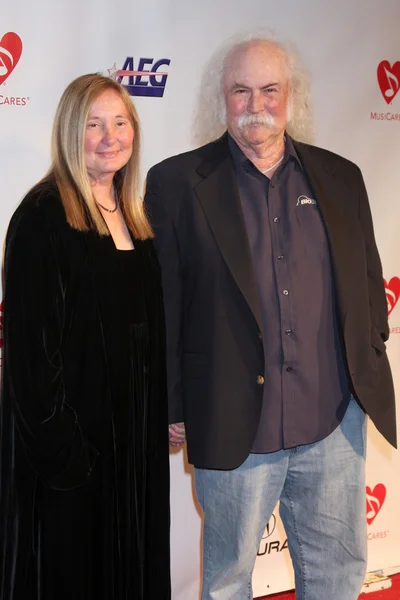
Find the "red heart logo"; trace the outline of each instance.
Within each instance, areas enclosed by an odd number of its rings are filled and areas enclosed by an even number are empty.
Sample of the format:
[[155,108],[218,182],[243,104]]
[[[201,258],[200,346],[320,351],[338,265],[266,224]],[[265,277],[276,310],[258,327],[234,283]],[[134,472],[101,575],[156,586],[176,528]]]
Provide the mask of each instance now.
[[388,307],[388,317],[396,305],[398,300],[400,296],[400,279],[397,277],[392,277],[388,283],[385,279],[384,282],[385,288]]
[[19,61],[22,51],[22,42],[19,36],[13,32],[9,32],[4,35],[0,41],[0,85],[6,80],[15,68]]
[[367,522],[369,526],[372,523],[380,511],[384,503],[386,496],[386,488],[382,483],[377,484],[373,490],[368,486],[366,488],[366,502]]
[[381,92],[387,104],[391,103],[397,94],[400,88],[400,61],[395,62],[392,67],[389,62],[390,61],[384,60],[378,65],[377,76]]

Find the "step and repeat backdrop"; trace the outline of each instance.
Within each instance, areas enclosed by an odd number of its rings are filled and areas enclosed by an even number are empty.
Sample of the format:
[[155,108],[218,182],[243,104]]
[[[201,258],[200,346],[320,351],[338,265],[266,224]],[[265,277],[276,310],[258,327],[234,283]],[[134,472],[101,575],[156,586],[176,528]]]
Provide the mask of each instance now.
[[[4,239],[9,219],[18,203],[29,188],[48,169],[51,126],[57,102],[66,85],[75,77],[92,71],[121,77],[138,109],[143,131],[142,175],[144,180],[147,169],[167,156],[194,148],[200,92],[210,56],[228,37],[265,28],[272,29],[279,38],[294,43],[302,54],[312,76],[316,131],[316,144],[343,155],[358,164],[363,172],[370,198],[378,244],[383,262],[391,336],[387,346],[400,398],[400,162],[400,0],[335,0],[201,0],[71,0],[64,2],[49,0],[4,0],[1,7],[0,32],[0,239]],[[400,565],[400,454],[385,443],[374,427],[370,424],[367,466],[366,517],[368,523],[369,571]],[[187,464],[185,451],[171,452],[172,547],[173,600],[198,600],[201,554],[201,513],[195,500],[192,467]],[[293,576],[285,534],[276,509],[265,529],[260,545],[254,576],[255,597],[293,588]],[[131,75],[129,71],[142,71],[141,75]]]

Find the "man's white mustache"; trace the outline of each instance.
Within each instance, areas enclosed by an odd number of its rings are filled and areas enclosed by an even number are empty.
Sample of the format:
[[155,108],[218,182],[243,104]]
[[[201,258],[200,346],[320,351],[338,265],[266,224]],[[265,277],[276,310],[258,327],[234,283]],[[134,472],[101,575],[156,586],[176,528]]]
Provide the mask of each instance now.
[[271,128],[275,126],[275,118],[271,115],[260,115],[251,114],[245,115],[240,116],[237,123],[239,128],[242,129],[254,125],[263,125],[268,128]]

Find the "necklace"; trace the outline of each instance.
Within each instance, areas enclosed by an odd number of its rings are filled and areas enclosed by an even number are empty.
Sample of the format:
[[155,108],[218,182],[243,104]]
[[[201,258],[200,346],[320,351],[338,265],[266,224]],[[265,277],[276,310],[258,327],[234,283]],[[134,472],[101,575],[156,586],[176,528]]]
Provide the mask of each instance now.
[[115,204],[116,204],[114,208],[112,209],[110,209],[102,205],[101,203],[96,200],[97,203],[101,208],[109,213],[115,213],[118,208],[119,205],[118,200],[119,199],[115,198]]
[[282,157],[274,164],[269,168],[265,170],[262,171],[263,174],[265,174],[277,167],[282,161],[284,157],[282,154]]

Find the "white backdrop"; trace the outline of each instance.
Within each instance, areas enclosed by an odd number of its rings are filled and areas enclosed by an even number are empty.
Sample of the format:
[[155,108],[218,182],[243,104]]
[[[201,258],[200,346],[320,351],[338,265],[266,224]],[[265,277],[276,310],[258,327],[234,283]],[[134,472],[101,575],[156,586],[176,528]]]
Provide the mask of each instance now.
[[[48,169],[51,124],[57,102],[66,85],[77,76],[88,72],[127,69],[149,70],[164,58],[157,71],[168,74],[135,81],[134,98],[143,127],[142,172],[165,157],[193,148],[193,119],[202,71],[210,55],[223,40],[243,30],[248,31],[262,26],[274,29],[279,36],[296,44],[312,74],[317,134],[316,143],[351,159],[361,167],[368,188],[387,286],[392,336],[387,346],[398,392],[400,388],[400,284],[399,238],[400,156],[400,46],[399,38],[400,0],[300,0],[203,0],[195,3],[190,0],[71,0],[67,3],[53,0],[2,0],[0,30],[0,172],[2,187],[0,210],[0,236],[3,240],[10,216],[27,189]],[[367,470],[367,508],[370,570],[400,565],[400,520],[397,513],[400,500],[400,455],[384,442],[374,428],[370,425]],[[197,600],[199,589],[201,515],[194,500],[192,468],[187,465],[184,451],[171,453],[172,545],[173,600]],[[254,575],[255,596],[293,588],[293,577],[283,529],[275,511],[263,537]]]

